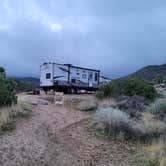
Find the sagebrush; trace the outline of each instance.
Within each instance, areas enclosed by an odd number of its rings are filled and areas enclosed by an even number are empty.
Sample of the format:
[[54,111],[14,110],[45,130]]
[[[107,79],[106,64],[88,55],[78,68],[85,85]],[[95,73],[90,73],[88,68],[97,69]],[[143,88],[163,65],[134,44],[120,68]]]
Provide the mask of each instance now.
[[160,113],[166,114],[166,97],[158,99],[157,100],[149,105],[146,109],[147,112],[150,112],[157,115],[158,114],[162,114]]
[[157,138],[166,133],[166,127],[165,123],[156,120],[155,122],[153,119],[153,115],[149,113],[150,114],[142,114],[142,118],[140,120],[136,121],[135,119],[131,119],[129,115],[125,113],[120,110],[109,107],[107,108],[100,108],[98,109],[94,118],[94,122],[99,130],[103,132],[103,134],[105,134],[113,137],[114,138],[129,140],[129,139],[137,141],[149,142],[153,140],[153,138]]

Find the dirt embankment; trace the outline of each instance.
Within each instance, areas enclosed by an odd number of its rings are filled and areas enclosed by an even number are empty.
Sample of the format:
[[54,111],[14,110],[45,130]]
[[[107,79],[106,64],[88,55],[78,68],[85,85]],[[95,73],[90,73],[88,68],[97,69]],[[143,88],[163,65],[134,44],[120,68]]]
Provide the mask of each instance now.
[[[0,138],[0,165],[3,166],[126,166],[130,165],[128,157],[129,158],[133,150],[130,146],[118,142],[102,140],[98,139],[93,135],[95,134],[88,129],[88,120],[93,116],[88,113],[77,111],[67,107],[58,107],[53,104],[49,103],[49,105],[39,105],[35,107],[32,118],[18,122],[17,123],[17,129],[10,133],[7,133]],[[26,102],[30,102],[34,100],[38,100],[38,96],[19,95],[19,100]]]

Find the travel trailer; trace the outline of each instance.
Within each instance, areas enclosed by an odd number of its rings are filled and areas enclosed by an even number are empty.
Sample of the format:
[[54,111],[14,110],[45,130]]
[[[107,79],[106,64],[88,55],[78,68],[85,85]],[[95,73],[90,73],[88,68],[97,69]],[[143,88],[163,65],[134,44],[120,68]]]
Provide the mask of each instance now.
[[[100,70],[85,68],[76,66],[69,64],[48,63],[43,63],[40,67],[40,87],[43,88],[44,91],[47,91],[52,89],[54,90],[67,92],[72,91],[75,93],[80,90],[94,91],[99,89],[100,87]],[[102,79],[103,81],[103,76]]]

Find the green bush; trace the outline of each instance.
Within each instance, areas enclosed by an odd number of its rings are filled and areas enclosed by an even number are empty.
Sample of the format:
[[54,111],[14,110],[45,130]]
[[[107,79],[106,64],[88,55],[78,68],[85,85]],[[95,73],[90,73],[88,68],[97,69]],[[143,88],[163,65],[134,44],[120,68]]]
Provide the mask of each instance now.
[[121,95],[133,96],[135,95],[142,96],[149,100],[153,100],[157,95],[157,93],[155,89],[152,84],[150,84],[146,82],[145,81],[138,78],[129,78],[129,79],[114,81],[111,82],[103,85],[101,89],[98,92],[97,90],[96,97],[99,99],[101,99],[109,97],[115,97]]
[[163,83],[164,81],[164,76],[160,74],[157,74],[154,80],[154,83],[159,84]]
[[7,79],[9,78],[6,78],[5,71],[1,66],[0,71],[0,107],[4,106],[8,106],[12,105],[12,104],[17,102],[17,98],[15,94],[16,82],[11,78]]

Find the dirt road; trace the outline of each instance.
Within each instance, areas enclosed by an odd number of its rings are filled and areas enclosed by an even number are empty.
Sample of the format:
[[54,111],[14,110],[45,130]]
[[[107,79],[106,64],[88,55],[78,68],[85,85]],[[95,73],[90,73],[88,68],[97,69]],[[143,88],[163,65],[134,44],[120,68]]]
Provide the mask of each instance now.
[[[95,134],[88,129],[88,119],[92,116],[88,113],[77,111],[70,108],[62,107],[57,107],[53,104],[49,103],[49,105],[40,105],[36,106],[33,112],[33,116],[28,120],[23,120],[17,123],[17,128],[12,132],[4,135],[0,137],[0,166],[126,166],[130,165],[128,158],[132,152],[131,148],[127,145],[123,144],[119,142],[109,141],[97,139],[94,135]],[[37,100],[38,97],[22,95],[18,98],[24,101]]]

